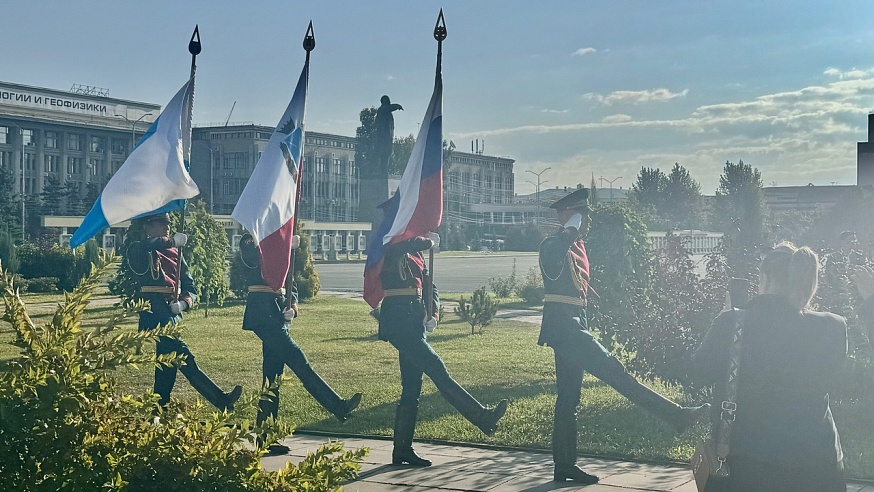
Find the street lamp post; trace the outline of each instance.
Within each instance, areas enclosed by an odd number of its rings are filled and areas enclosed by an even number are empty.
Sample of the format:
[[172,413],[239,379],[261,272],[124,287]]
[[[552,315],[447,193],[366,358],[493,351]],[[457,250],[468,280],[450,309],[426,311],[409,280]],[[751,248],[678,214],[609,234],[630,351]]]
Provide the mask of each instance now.
[[612,206],[613,204],[613,183],[617,180],[622,178],[621,176],[613,179],[612,180],[606,179],[603,176],[598,179],[600,179],[602,188],[603,188],[603,182],[606,181],[610,184],[610,202]]
[[132,125],[131,136],[131,153],[134,148],[136,143],[135,138],[135,128],[137,123],[147,116],[151,115],[153,113],[149,112],[145,113],[135,120],[130,120],[126,115],[120,114],[115,114],[116,117],[122,118]]
[[537,218],[539,221],[541,212],[540,203],[540,190],[541,184],[547,181],[541,181],[541,174],[545,173],[546,171],[551,169],[551,167],[547,167],[540,171],[536,173],[530,170],[526,170],[526,172],[533,174],[537,176],[536,193],[536,210]]

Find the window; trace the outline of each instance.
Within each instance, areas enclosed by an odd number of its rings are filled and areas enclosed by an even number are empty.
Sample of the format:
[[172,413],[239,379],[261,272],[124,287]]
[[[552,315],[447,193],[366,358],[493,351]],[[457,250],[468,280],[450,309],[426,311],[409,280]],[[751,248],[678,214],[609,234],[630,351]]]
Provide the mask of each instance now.
[[67,157],[67,164],[70,175],[82,175],[82,158],[76,157]]
[[128,139],[114,138],[112,140],[112,145],[111,149],[113,154],[127,154]]
[[7,127],[0,126],[0,144],[7,144],[8,142],[8,136],[9,128]]
[[58,148],[58,136],[57,132],[51,131],[45,131],[45,148],[49,148],[54,149]]
[[342,167],[340,159],[334,158],[333,160],[334,170],[334,174],[338,175],[342,174]]
[[89,161],[88,167],[91,175],[95,176],[99,175],[102,176],[106,174],[104,167],[105,168],[103,161],[100,159],[95,158],[91,158]]
[[68,150],[81,151],[82,149],[82,135],[78,134],[68,134],[67,148]]
[[124,161],[116,159],[112,161],[112,172],[113,174],[117,172],[120,168],[122,165]]
[[22,130],[23,145],[31,146],[35,145],[34,132],[33,130],[23,129]]
[[46,173],[58,173],[60,166],[60,156],[54,155],[44,155],[44,167],[43,171]]
[[92,136],[90,143],[90,151],[97,153],[105,153],[105,138],[97,136]]

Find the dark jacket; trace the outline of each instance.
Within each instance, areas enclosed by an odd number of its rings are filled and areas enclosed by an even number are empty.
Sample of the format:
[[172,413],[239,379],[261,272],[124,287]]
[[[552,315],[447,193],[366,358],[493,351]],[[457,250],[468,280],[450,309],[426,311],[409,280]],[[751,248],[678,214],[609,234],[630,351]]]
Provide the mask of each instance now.
[[177,276],[177,266],[180,254],[170,238],[166,237],[147,238],[132,244],[127,252],[127,265],[135,277],[139,286],[136,298],[151,301],[151,312],[140,313],[140,329],[154,328],[179,319],[170,312],[168,302],[176,299],[176,293],[141,293],[141,287],[157,287],[179,292],[179,299],[185,301],[190,308],[197,297],[194,282],[189,272],[188,266],[183,256],[182,260],[180,280]]
[[[384,290],[405,289],[422,289],[428,274],[422,252],[428,249],[432,243],[422,236],[408,240],[386,246],[383,268],[380,277]],[[388,296],[381,302],[379,322],[379,339],[386,340],[397,335],[406,335],[421,336],[424,332],[425,307],[421,296],[405,295],[403,296]],[[439,312],[439,294],[436,286],[433,286],[433,315]]]
[[[279,293],[261,292],[248,292],[246,306],[243,319],[243,329],[255,331],[266,328],[274,328],[278,329],[287,328],[287,323],[282,314],[287,302],[286,296]],[[246,286],[267,286],[266,282],[263,278],[260,266],[260,255],[251,235],[246,234],[240,240],[240,253],[243,265],[242,271]],[[286,294],[291,296],[291,305],[297,314],[298,297],[297,284],[293,280],[291,292]]]
[[[583,240],[574,231],[567,229],[561,229],[556,233],[545,238],[540,245],[539,260],[545,293],[580,299],[584,302],[587,298],[589,283],[589,261]],[[582,307],[582,303],[576,307],[570,304],[545,302],[538,345],[555,345],[579,339],[579,331],[588,329],[585,311]],[[582,338],[588,340],[588,336]]]
[[[840,475],[837,471],[843,458],[839,437],[829,406],[829,391],[835,384],[847,354],[847,330],[845,318],[829,313],[796,310],[784,297],[761,294],[742,307],[745,313],[737,391],[737,413],[731,436],[729,462],[732,467],[733,480],[763,483],[769,479],[777,488],[758,488],[753,490],[785,490],[793,482],[792,490],[840,490]],[[732,338],[736,331],[735,318],[737,311],[729,311],[717,317],[701,345],[693,355],[690,375],[701,382],[714,385],[714,395],[723,395]],[[712,419],[715,423],[719,418],[720,401],[714,401]]]

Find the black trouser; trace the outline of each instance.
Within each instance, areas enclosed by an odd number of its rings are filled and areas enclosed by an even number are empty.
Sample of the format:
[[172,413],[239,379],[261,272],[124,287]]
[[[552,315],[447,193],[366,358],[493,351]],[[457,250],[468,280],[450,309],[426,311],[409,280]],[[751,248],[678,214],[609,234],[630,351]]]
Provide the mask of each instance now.
[[678,417],[680,407],[638,381],[629,374],[621,362],[613,356],[586,330],[580,330],[571,333],[565,343],[555,343],[553,347],[555,358],[557,393],[555,408],[553,436],[553,446],[554,462],[559,466],[570,466],[576,462],[577,432],[577,408],[580,402],[583,377],[585,370],[590,373],[619,392],[633,403],[642,407],[659,417],[669,422]]
[[[263,361],[262,366],[263,381],[270,386],[279,383],[279,379],[286,365],[293,371],[308,392],[327,410],[335,415],[342,414],[342,399],[315,371],[311,366],[306,356],[298,345],[289,335],[288,325],[276,326],[257,325],[252,331],[262,340]],[[278,385],[275,389],[275,395],[270,395],[267,400],[262,400],[259,406],[258,423],[262,422],[270,416],[276,417],[278,413],[279,397],[279,390]]]

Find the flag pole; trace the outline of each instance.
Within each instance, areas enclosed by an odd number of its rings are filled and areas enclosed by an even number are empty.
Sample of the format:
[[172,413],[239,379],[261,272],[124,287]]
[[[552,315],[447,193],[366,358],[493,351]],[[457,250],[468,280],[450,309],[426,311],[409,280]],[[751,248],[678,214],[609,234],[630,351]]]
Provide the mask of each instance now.
[[[298,165],[294,213],[292,228],[292,239],[296,231],[296,227],[298,218],[302,187],[304,164],[303,151],[305,144],[305,135],[301,142],[301,156]],[[303,47],[306,52],[305,66],[306,70],[306,84],[308,93],[310,53],[314,49],[316,44],[312,22],[310,20],[303,42]],[[289,271],[287,275],[285,284],[286,290],[286,307],[291,309],[293,302],[291,292],[292,292],[294,280],[294,268],[295,248],[290,251]],[[304,120],[301,120],[301,127],[304,128]]]
[[[426,287],[423,292],[423,296],[425,296],[426,315],[429,319],[433,318],[434,302],[434,297],[433,293],[434,289],[434,248],[433,245],[429,250],[428,269],[429,273],[426,279]],[[433,35],[438,44],[437,53],[437,61],[435,75],[435,84],[440,80],[442,68],[442,42],[447,38],[447,32],[442,8],[441,7],[434,30]]]
[[[191,92],[191,100],[187,106],[187,115],[185,115],[188,126],[188,136],[187,134],[189,148],[185,150],[190,161],[191,124],[193,109],[194,86],[193,88],[196,69],[196,57],[202,50],[199,33],[199,26],[196,25],[188,46],[188,51],[192,56],[189,83],[192,84]],[[177,262],[177,275],[176,300],[179,300],[181,293],[181,270],[183,259],[183,246],[177,246],[179,258]],[[179,232],[184,232],[187,200],[183,200],[183,204],[179,226]],[[185,140],[185,135],[183,135],[183,143]]]

